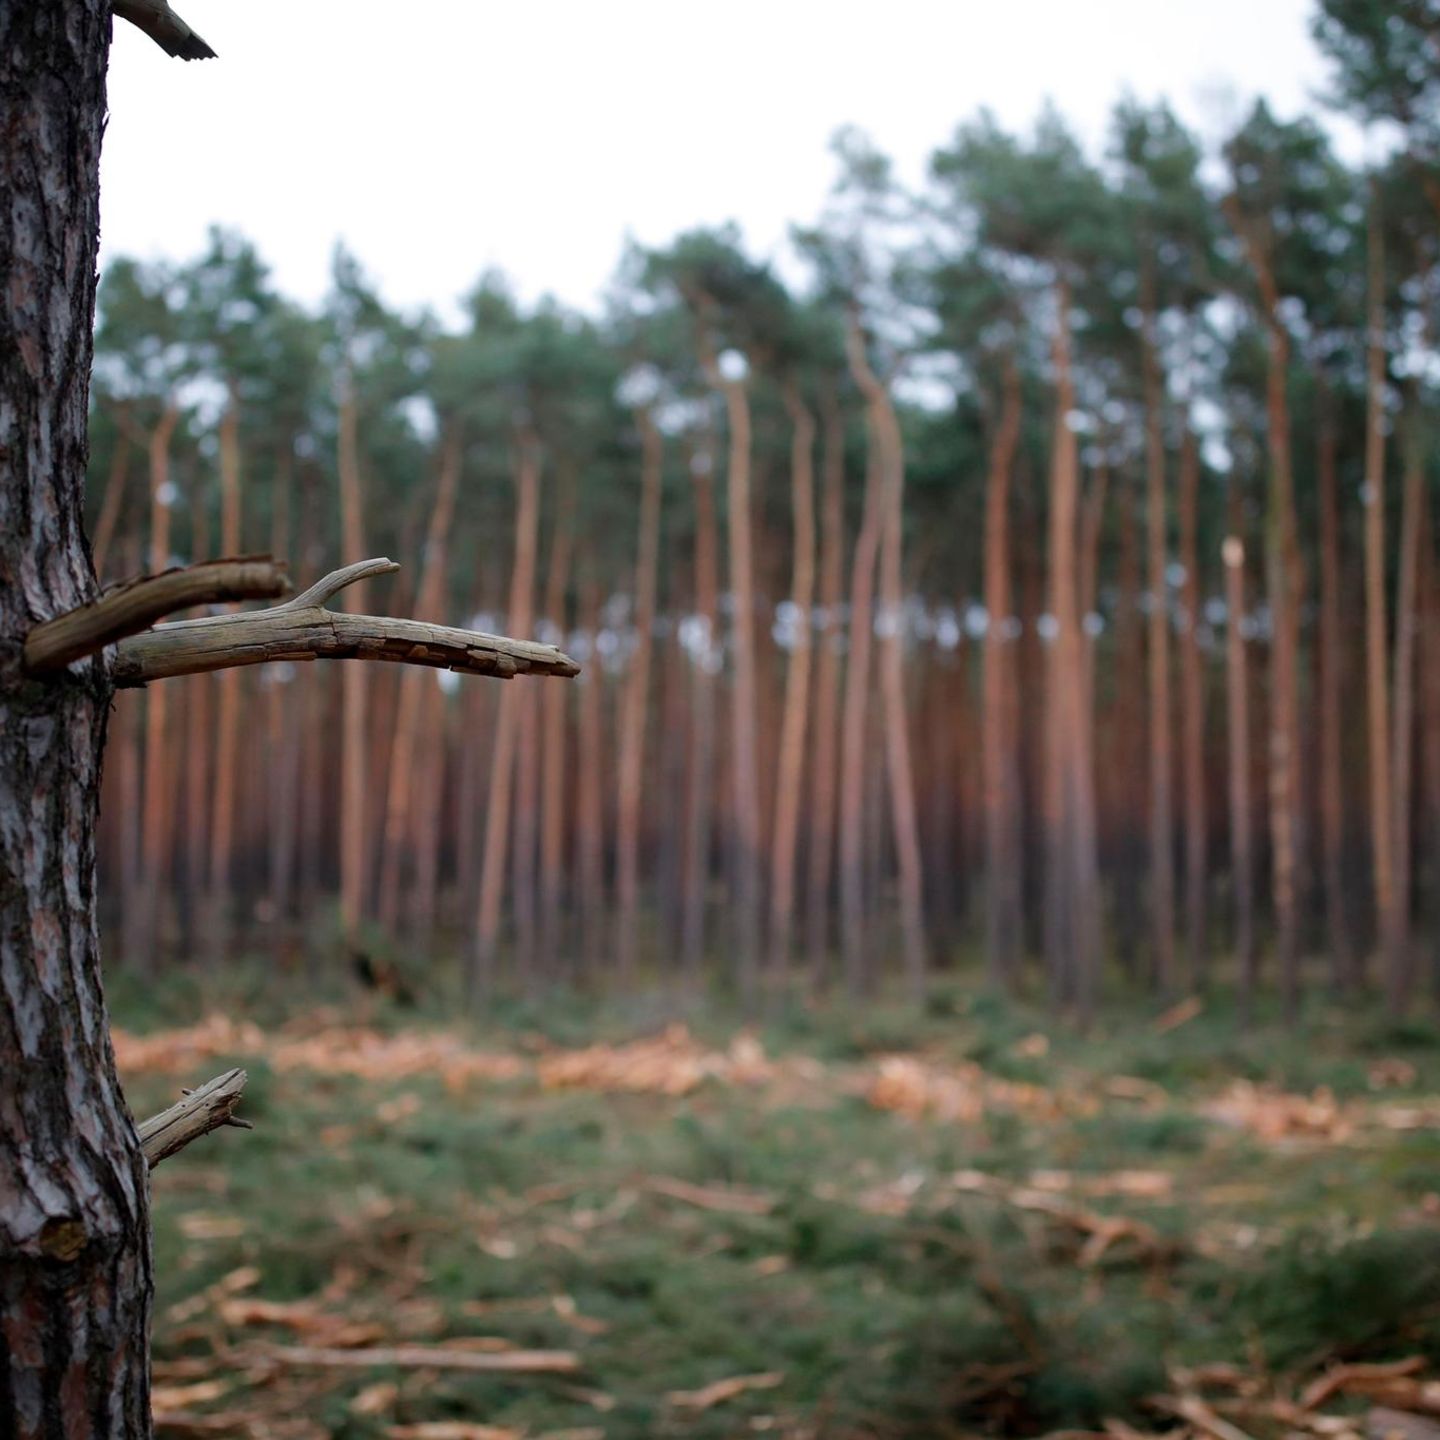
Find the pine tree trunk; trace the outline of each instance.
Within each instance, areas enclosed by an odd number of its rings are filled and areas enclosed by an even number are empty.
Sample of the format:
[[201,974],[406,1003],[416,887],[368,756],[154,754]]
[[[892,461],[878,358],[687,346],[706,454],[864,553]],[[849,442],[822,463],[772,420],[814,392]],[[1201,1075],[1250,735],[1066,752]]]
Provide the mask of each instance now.
[[1205,705],[1204,664],[1199,638],[1202,599],[1198,537],[1198,501],[1200,461],[1195,435],[1187,424],[1182,441],[1179,478],[1180,563],[1184,571],[1182,598],[1185,621],[1181,639],[1182,772],[1183,778],[1185,853],[1185,907],[1188,976],[1192,987],[1206,982],[1209,973],[1207,934],[1207,830],[1205,771]]
[[1243,536],[1243,511],[1239,489],[1232,482],[1228,531],[1223,548],[1227,620],[1226,671],[1231,868],[1235,899],[1235,948],[1241,976],[1241,1009],[1247,1017],[1253,1006],[1258,975],[1254,923],[1254,881],[1250,773],[1249,683],[1244,628],[1246,619],[1245,548]]
[[[364,916],[370,844],[367,807],[368,666],[351,664],[341,667],[341,787],[339,820],[341,869],[341,923],[347,942],[355,945]],[[338,450],[343,564],[354,564],[366,558],[363,525],[363,504],[358,452],[358,415],[351,377],[343,377],[339,421]],[[338,598],[343,609],[362,614],[365,583],[348,586]]]
[[110,6],[97,0],[0,7],[0,125],[8,162],[0,176],[0,332],[0,500],[7,518],[0,533],[0,724],[0,1072],[4,1077],[0,1115],[0,1409],[17,1440],[137,1440],[150,1434],[148,1336],[152,1289],[146,1166],[116,1078],[102,991],[95,916],[95,843],[101,756],[112,690],[102,660],[87,660],[43,684],[23,677],[13,658],[31,625],[96,597],[95,581],[82,529],[99,183]]
[[1009,508],[1011,483],[1019,440],[1021,413],[1020,375],[1012,354],[1005,357],[1001,409],[987,476],[984,545],[984,589],[987,623],[983,651],[983,787],[986,824],[986,973],[990,983],[1010,990],[1018,983],[1021,945],[1021,864],[1019,823],[1019,777],[1016,751],[1018,703],[1014,640],[1009,631],[1014,608],[1010,572]]
[[657,580],[662,466],[663,457],[661,437],[652,415],[643,408],[635,413],[642,446],[641,492],[634,586],[636,644],[625,679],[619,729],[618,781],[617,785],[616,956],[621,984],[631,981],[635,963],[640,857],[640,828]]
[[[303,717],[301,673],[306,667],[293,667],[289,683],[269,686],[269,735],[275,762],[271,769],[270,804],[269,902],[271,925],[283,935],[290,917],[298,817],[300,727]],[[291,492],[293,487],[292,452],[288,446],[276,459],[271,497],[272,515],[271,550],[278,558],[290,555]]]
[[604,672],[597,645],[601,624],[600,588],[592,581],[583,591],[581,623],[589,639],[589,661],[578,680],[580,690],[577,744],[577,771],[576,870],[578,890],[578,917],[581,930],[579,953],[582,971],[590,979],[598,973],[606,929],[604,870],[604,809],[602,784],[605,762],[603,711]]
[[[475,941],[468,978],[468,993],[472,1004],[489,999],[495,980],[495,963],[498,950],[506,856],[513,842],[511,814],[519,753],[522,687],[509,685],[502,691],[494,741],[491,784],[485,818],[485,836]],[[515,549],[506,621],[507,633],[523,637],[529,633],[532,623],[538,529],[540,456],[537,438],[527,432],[517,436],[515,465],[516,485]]]
[[1342,762],[1343,713],[1340,534],[1336,486],[1336,438],[1328,387],[1317,384],[1317,399],[1321,412],[1317,436],[1317,464],[1320,546],[1319,670],[1321,743],[1320,764],[1321,776],[1320,793],[1327,924],[1332,965],[1332,984],[1337,993],[1353,989],[1360,980],[1346,906],[1344,784]]
[[[209,894],[208,862],[210,845],[209,813],[212,742],[209,704],[211,685],[209,676],[188,677],[181,687],[186,715],[184,876],[187,929],[194,950],[199,951],[205,936],[196,933],[202,928]],[[198,476],[191,494],[191,563],[208,558],[209,540],[208,511],[203,482]]]
[[811,813],[809,819],[806,933],[807,965],[811,986],[822,982],[830,953],[829,925],[835,845],[837,722],[840,674],[840,607],[843,587],[845,438],[843,416],[832,385],[822,392],[822,503],[819,574],[819,603],[824,620],[814,640],[820,654],[815,669],[814,713],[810,779]]
[[795,859],[803,778],[812,649],[811,607],[814,587],[815,549],[813,456],[815,436],[814,418],[793,385],[786,388],[785,402],[792,426],[791,466],[794,557],[790,598],[794,613],[795,630],[788,664],[776,783],[773,831],[769,954],[770,978],[777,997],[783,996],[789,979],[795,880]]
[[123,404],[118,406],[115,419],[116,431],[110,466],[101,507],[97,520],[92,549],[97,577],[104,575],[109,552],[123,507],[127,485],[131,444],[130,427]]
[[718,575],[718,548],[712,478],[714,454],[707,444],[690,458],[696,517],[694,566],[695,580],[695,608],[699,639],[691,658],[693,722],[689,739],[685,826],[682,935],[682,961],[686,987],[693,995],[698,988],[704,956],[706,905],[712,858],[712,803],[714,788],[714,738],[715,678],[719,660]]
[[1163,386],[1156,331],[1153,285],[1147,266],[1142,281],[1144,303],[1142,368],[1145,411],[1148,586],[1150,594],[1148,637],[1150,800],[1150,902],[1152,929],[1152,978],[1162,996],[1171,992],[1174,985],[1174,911],[1171,687],[1169,649],[1170,631],[1166,551],[1167,509],[1162,407]]

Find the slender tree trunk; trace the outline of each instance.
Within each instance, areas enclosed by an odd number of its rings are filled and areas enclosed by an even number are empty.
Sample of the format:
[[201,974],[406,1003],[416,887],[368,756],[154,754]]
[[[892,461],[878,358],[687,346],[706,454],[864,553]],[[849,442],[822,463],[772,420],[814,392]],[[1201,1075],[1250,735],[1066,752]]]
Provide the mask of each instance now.
[[1012,354],[1005,355],[1001,407],[987,478],[984,543],[984,591],[987,620],[983,651],[983,787],[986,822],[986,973],[990,983],[1012,991],[1018,982],[1022,939],[1019,777],[1016,747],[1018,704],[1014,638],[1010,632],[1013,610],[1009,524],[1010,489],[1019,441],[1021,414],[1020,374]]
[[[416,751],[422,740],[435,743],[434,732],[421,732],[421,719],[429,693],[436,689],[434,675],[419,667],[404,667],[399,676],[399,697],[387,775],[378,910],[381,925],[392,937],[399,927],[402,874],[407,853],[412,853],[417,758]],[[442,442],[435,494],[426,529],[414,613],[419,620],[442,620],[448,541],[452,527],[462,464],[461,435],[459,424],[452,421]]]
[[[569,711],[569,686],[545,686],[541,692],[542,778],[540,857],[540,970],[548,976],[558,975],[562,939],[566,805],[566,722]],[[573,548],[574,473],[567,465],[559,478],[555,523],[547,574],[544,619],[557,630],[556,643],[562,645],[566,627],[571,555]]]
[[1148,639],[1150,798],[1150,903],[1152,927],[1152,976],[1160,994],[1169,994],[1174,988],[1174,921],[1172,741],[1168,587],[1166,482],[1162,408],[1163,382],[1158,347],[1153,278],[1148,264],[1143,270],[1142,376],[1145,401],[1148,584],[1150,593]]
[[[472,1004],[488,998],[494,984],[501,915],[506,854],[512,842],[511,803],[516,776],[520,721],[520,687],[508,686],[502,693],[494,743],[492,774],[487,812],[476,937],[469,974],[469,995]],[[537,438],[527,431],[517,437],[515,466],[517,499],[516,508],[515,553],[506,618],[507,632],[522,637],[531,631],[538,533],[540,453]]]
[[1319,641],[1321,813],[1327,925],[1332,963],[1332,984],[1337,993],[1353,989],[1360,980],[1346,906],[1344,784],[1342,761],[1343,713],[1340,535],[1336,487],[1336,437],[1328,388],[1320,381],[1317,386],[1317,401],[1321,412],[1317,436],[1317,467],[1320,539],[1320,592]]
[[[300,745],[302,714],[300,674],[304,667],[293,668],[288,684],[272,683],[269,692],[269,735],[275,762],[271,768],[270,813],[269,901],[272,925],[283,934],[290,918],[297,836]],[[290,549],[290,522],[293,475],[292,452],[289,446],[276,458],[271,498],[272,514],[271,549],[278,558],[288,556]]]
[[869,987],[869,960],[864,878],[865,775],[871,767],[867,742],[870,657],[874,631],[874,583],[883,517],[883,466],[877,446],[868,447],[863,516],[852,563],[849,640],[843,699],[840,788],[838,821],[840,917],[844,978],[848,997],[856,999]]
[[[341,864],[341,924],[347,943],[356,944],[364,915],[370,842],[366,801],[368,667],[360,663],[342,666],[340,840]],[[342,543],[341,564],[354,564],[366,558],[363,524],[363,502],[358,450],[358,415],[352,377],[343,375],[339,419],[338,446]],[[363,593],[368,587],[363,583],[347,587],[338,598],[344,610],[362,614]]]
[[[219,703],[215,766],[215,792],[210,859],[207,949],[213,961],[223,956],[228,938],[236,814],[237,759],[239,739],[239,704],[242,675],[239,669],[226,669],[218,675]],[[219,426],[221,490],[221,553],[227,557],[241,554],[241,485],[238,396],[232,383],[229,401]]]
[[589,662],[579,678],[576,855],[581,940],[579,952],[585,974],[591,979],[598,974],[606,926],[604,872],[604,811],[602,777],[604,768],[603,703],[604,677],[597,644],[601,626],[601,607],[599,587],[592,580],[583,592],[581,623],[589,638]]
[[[116,1076],[101,985],[95,914],[95,843],[101,756],[112,686],[99,658],[72,666],[63,678],[37,685],[10,660],[0,670],[0,1005],[0,1176],[0,1410],[18,1437],[54,1440],[149,1436],[148,1333],[152,1289],[146,1167]],[[94,599],[97,590],[82,528],[98,218],[98,162],[104,118],[110,7],[97,1],[0,7],[0,125],[7,161],[0,174],[0,333],[0,505],[0,648],[13,657],[33,623]]]
[[[143,974],[154,974],[166,910],[163,897],[168,891],[175,789],[171,752],[168,744],[170,697],[164,685],[148,687],[146,708],[144,794],[141,842],[145,888],[141,912],[144,916],[138,937],[141,950],[136,959]],[[179,418],[178,407],[169,402],[148,441],[151,503],[150,571],[157,574],[169,566],[171,557],[170,520],[172,503],[169,478],[170,443]]]
[[718,547],[712,479],[714,465],[712,448],[707,443],[692,456],[690,466],[694,492],[696,521],[694,566],[697,639],[691,655],[693,721],[688,753],[684,859],[682,949],[685,986],[693,996],[698,990],[704,953],[706,905],[712,858],[712,804],[714,781],[714,733],[715,677],[719,667],[718,572]]
[[641,497],[634,582],[636,643],[625,680],[620,723],[617,797],[616,952],[620,981],[627,985],[634,973],[639,885],[640,827],[657,579],[663,450],[660,432],[647,409],[635,412],[641,440]]
[[812,606],[815,572],[814,473],[815,422],[793,383],[785,389],[785,402],[792,426],[791,468],[794,547],[791,600],[795,618],[794,637],[787,671],[774,809],[769,947],[771,979],[778,999],[788,986],[794,903],[795,859],[803,779],[812,650]]
[[1121,878],[1113,893],[1117,953],[1123,972],[1132,980],[1138,977],[1140,938],[1143,922],[1139,888],[1131,878],[1143,872],[1145,853],[1142,816],[1144,810],[1143,775],[1134,760],[1144,749],[1144,662],[1140,599],[1140,554],[1135,487],[1127,478],[1118,486],[1120,518],[1115,654],[1115,698],[1111,721],[1110,780],[1115,803],[1114,871]]
[[891,398],[869,365],[857,316],[850,314],[847,332],[847,354],[852,375],[868,404],[870,444],[878,450],[881,483],[879,560],[882,619],[879,663],[886,757],[899,883],[905,973],[912,996],[918,999],[923,991],[927,962],[923,899],[923,866],[921,861],[904,681],[905,620],[901,557],[903,521],[904,451],[900,428]]
[[830,948],[829,929],[835,838],[837,732],[836,726],[840,676],[840,608],[843,582],[845,437],[843,416],[832,384],[822,390],[821,417],[823,447],[821,539],[819,575],[819,602],[824,622],[813,640],[820,652],[816,668],[810,790],[811,804],[808,838],[806,942],[810,983],[817,986],[824,979]]
[[116,432],[110,467],[92,546],[96,576],[104,575],[107,559],[124,503],[132,444],[131,428],[122,405],[116,412]]
[[1185,620],[1180,645],[1185,856],[1185,904],[1188,976],[1192,987],[1208,981],[1207,906],[1207,827],[1205,771],[1205,716],[1204,663],[1199,640],[1202,600],[1198,538],[1198,501],[1200,461],[1195,435],[1187,424],[1182,441],[1179,476],[1179,501],[1180,563],[1184,571],[1182,599]]
[[1242,500],[1232,481],[1228,534],[1223,547],[1227,620],[1226,669],[1231,868],[1235,897],[1235,948],[1241,975],[1241,1007],[1247,1018],[1253,1008],[1258,973],[1254,926],[1254,875],[1250,781],[1249,682],[1244,628],[1246,619],[1245,556]]
[[[185,746],[185,891],[187,926],[192,942],[206,937],[197,936],[195,923],[207,908],[206,903],[209,893],[208,862],[210,839],[209,819],[211,738],[210,727],[210,676],[190,677],[183,686],[187,727]],[[209,542],[208,507],[204,493],[203,471],[198,471],[191,498],[191,563],[208,558]]]
[[1394,674],[1392,804],[1394,881],[1393,912],[1389,962],[1385,979],[1388,1004],[1393,1015],[1402,1015],[1409,1002],[1412,979],[1410,928],[1412,854],[1412,802],[1419,545],[1425,500],[1424,485],[1424,459],[1418,434],[1419,416],[1418,387],[1410,386],[1409,421],[1405,457],[1396,620]]

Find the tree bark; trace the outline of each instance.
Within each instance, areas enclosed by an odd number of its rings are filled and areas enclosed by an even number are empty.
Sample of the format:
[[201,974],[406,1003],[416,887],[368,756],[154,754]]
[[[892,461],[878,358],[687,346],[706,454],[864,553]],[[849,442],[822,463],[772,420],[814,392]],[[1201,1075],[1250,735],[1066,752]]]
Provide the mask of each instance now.
[[1223,549],[1227,619],[1226,670],[1231,868],[1235,897],[1235,948],[1241,975],[1241,1013],[1248,1016],[1253,1004],[1258,975],[1254,928],[1254,874],[1250,779],[1249,682],[1244,628],[1246,619],[1245,554],[1241,494],[1232,481],[1228,530]]
[[617,792],[616,955],[619,976],[623,984],[632,978],[635,964],[637,914],[639,901],[640,827],[656,596],[663,450],[660,432],[648,409],[635,412],[641,443],[641,496],[634,581],[636,643],[625,680],[620,720]]
[[1184,571],[1182,599],[1185,620],[1180,643],[1185,861],[1185,908],[1188,979],[1193,987],[1208,980],[1207,905],[1207,827],[1205,770],[1205,701],[1204,664],[1199,638],[1202,599],[1198,537],[1198,501],[1200,461],[1195,435],[1187,424],[1182,441],[1179,476],[1180,563]]
[[1005,355],[1000,416],[991,449],[986,488],[984,547],[984,591],[987,620],[982,659],[983,708],[982,739],[986,853],[986,974],[990,983],[1010,990],[1018,983],[1021,946],[1021,847],[1019,829],[1020,800],[1016,734],[1018,706],[1014,637],[1009,633],[1014,611],[1010,570],[1009,508],[1011,483],[1019,440],[1021,416],[1020,374],[1012,354]]
[[795,633],[788,664],[776,783],[772,846],[769,951],[770,977],[777,999],[783,996],[789,980],[795,881],[795,859],[803,778],[812,649],[812,603],[814,586],[815,546],[813,457],[816,426],[812,415],[792,383],[785,390],[785,403],[792,426],[791,469],[794,556],[790,600],[795,613]]
[[149,1435],[148,1332],[152,1289],[146,1165],[115,1074],[102,992],[95,916],[95,841],[101,756],[111,690],[103,658],[85,659],[54,680],[25,678],[18,663],[23,637],[33,624],[96,598],[95,581],[82,529],[101,145],[110,18],[103,0],[0,7],[0,271],[0,328],[8,339],[0,353],[0,686],[0,1071],[0,1372],[0,1409],[18,1440],[142,1437]]
[[[366,785],[368,716],[366,711],[368,678],[364,665],[346,666],[342,676],[340,838],[341,868],[341,923],[347,942],[356,943],[363,917],[367,880],[369,844]],[[358,416],[352,376],[342,376],[338,445],[342,541],[341,564],[355,564],[364,559],[363,504],[358,452]],[[362,586],[356,585],[348,591],[342,607],[355,612],[363,611]]]

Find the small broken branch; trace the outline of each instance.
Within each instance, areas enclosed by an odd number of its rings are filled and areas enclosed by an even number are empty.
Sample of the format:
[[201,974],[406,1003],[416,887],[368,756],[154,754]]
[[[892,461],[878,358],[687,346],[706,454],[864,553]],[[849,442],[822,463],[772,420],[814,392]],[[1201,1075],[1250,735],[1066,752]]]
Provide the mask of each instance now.
[[412,620],[334,612],[323,607],[339,590],[368,576],[396,571],[400,566],[386,559],[372,559],[334,571],[298,597],[273,608],[174,622],[126,639],[119,646],[114,672],[117,686],[132,687],[175,676],[277,661],[307,661],[319,658],[375,660],[424,665],[466,674],[506,678],[523,673],[569,677],[580,673],[577,664],[553,646]]
[[215,52],[181,17],[172,10],[166,0],[114,0],[114,14],[131,22],[146,34],[170,56],[187,60],[215,58]]
[[233,1112],[240,1100],[248,1077],[244,1069],[232,1069],[216,1077],[197,1089],[186,1093],[177,1104],[141,1123],[137,1128],[143,1151],[151,1169],[196,1139],[220,1127],[253,1128],[249,1122],[235,1117]]
[[277,1346],[270,1352],[276,1359],[294,1365],[354,1368],[409,1368],[519,1374],[573,1374],[581,1368],[575,1352],[550,1350],[472,1351],[440,1346],[406,1345],[393,1347],[339,1349]]
[[288,593],[289,583],[285,567],[268,556],[249,556],[205,562],[141,577],[105,594],[101,599],[36,625],[25,638],[23,657],[26,670],[35,675],[51,674],[122,639],[143,631],[165,616],[203,604],[274,598]]

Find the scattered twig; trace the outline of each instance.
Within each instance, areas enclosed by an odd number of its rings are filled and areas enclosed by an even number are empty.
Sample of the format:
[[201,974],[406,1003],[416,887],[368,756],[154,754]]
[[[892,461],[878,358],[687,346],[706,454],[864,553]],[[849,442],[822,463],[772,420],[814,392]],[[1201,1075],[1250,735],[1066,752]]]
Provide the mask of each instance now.
[[693,1391],[672,1391],[667,1394],[666,1399],[675,1406],[699,1411],[704,1411],[750,1390],[775,1388],[782,1384],[785,1378],[782,1372],[765,1372],[757,1374],[731,1377],[717,1381]]
[[275,1347],[268,1352],[277,1359],[290,1365],[347,1368],[420,1368],[497,1373],[538,1374],[573,1374],[580,1370],[580,1359],[574,1352],[553,1350],[521,1350],[501,1352],[480,1352],[441,1347],[411,1345],[407,1346],[344,1349],[301,1347]]
[[114,672],[117,685],[128,688],[175,676],[277,661],[307,661],[319,658],[383,661],[423,665],[468,674],[505,678],[524,673],[569,677],[580,673],[576,663],[553,646],[412,620],[332,612],[324,604],[340,590],[368,576],[392,572],[400,567],[389,559],[373,559],[335,571],[295,599],[265,610],[226,614],[163,625],[120,642]]
[[216,1077],[197,1089],[186,1093],[177,1104],[141,1123],[137,1128],[145,1156],[151,1169],[196,1139],[222,1126],[249,1129],[254,1127],[249,1122],[235,1117],[233,1112],[240,1100],[248,1077],[243,1069],[232,1069]]
[[23,654],[25,668],[33,674],[50,674],[148,628],[163,617],[203,604],[273,598],[287,594],[290,586],[284,565],[265,555],[210,561],[138,578],[90,603],[35,626],[26,636]]
[[1161,1014],[1152,1024],[1151,1028],[1154,1035],[1166,1035],[1195,1019],[1203,1012],[1204,1006],[1200,997],[1192,995],[1174,1005]]
[[763,1216],[772,1213],[776,1203],[773,1197],[757,1192],[724,1187],[700,1186],[674,1178],[657,1176],[646,1178],[645,1187],[652,1192],[701,1209],[714,1212]]

